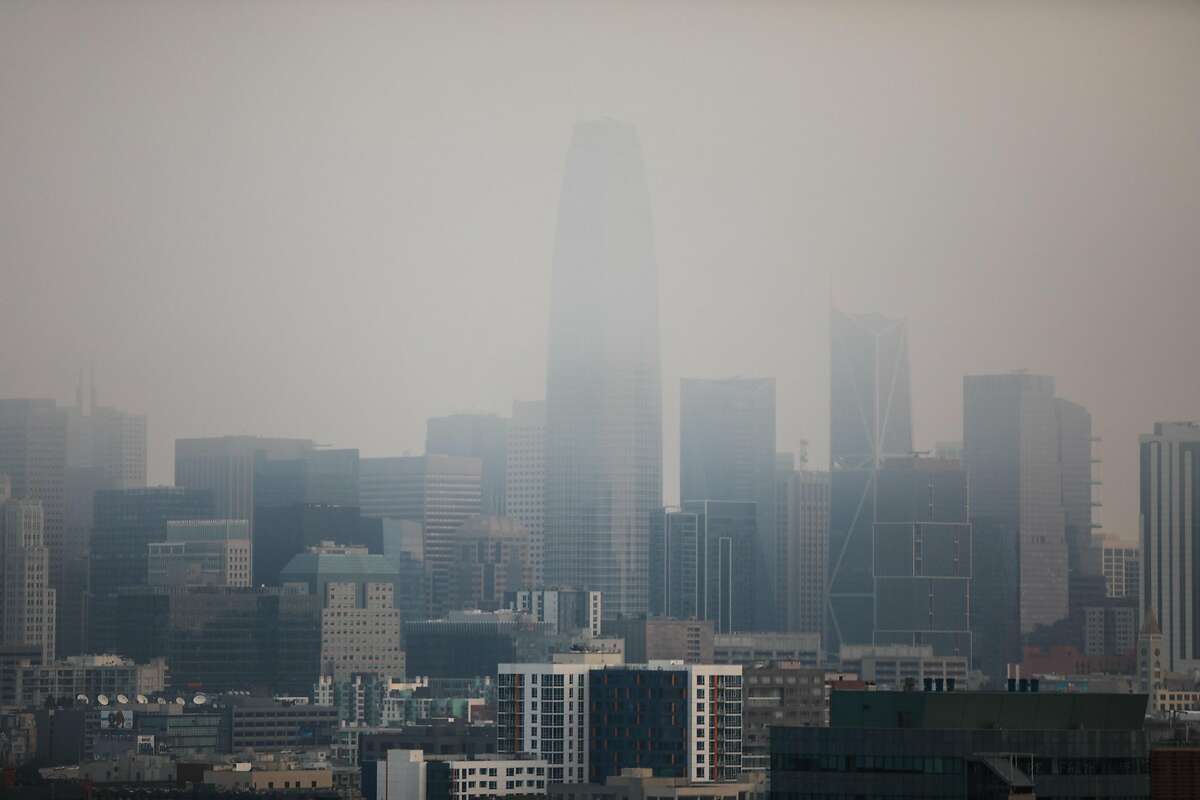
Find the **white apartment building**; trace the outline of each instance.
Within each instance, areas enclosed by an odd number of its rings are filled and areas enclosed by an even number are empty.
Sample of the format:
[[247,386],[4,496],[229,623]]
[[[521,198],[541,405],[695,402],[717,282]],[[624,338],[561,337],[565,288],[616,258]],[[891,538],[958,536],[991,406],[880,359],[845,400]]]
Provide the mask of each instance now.
[[377,787],[375,800],[425,800],[428,795],[428,783],[433,773],[441,773],[437,778],[442,785],[448,779],[450,800],[491,800],[508,797],[546,794],[548,766],[545,760],[488,758],[468,759],[427,756],[420,750],[389,750],[386,758],[377,762]]

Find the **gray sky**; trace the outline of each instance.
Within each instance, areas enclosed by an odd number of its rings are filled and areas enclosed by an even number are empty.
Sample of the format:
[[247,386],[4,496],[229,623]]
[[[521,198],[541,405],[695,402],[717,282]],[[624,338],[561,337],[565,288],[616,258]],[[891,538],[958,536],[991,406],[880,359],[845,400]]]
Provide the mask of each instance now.
[[550,267],[559,183],[573,123],[608,115],[638,126],[655,210],[663,351],[667,499],[676,497],[679,376],[776,375],[781,449],[808,438],[815,465],[828,457],[828,291],[847,311],[873,310],[910,319],[916,442],[961,438],[961,375],[1022,367],[1056,375],[1061,394],[1091,407],[1101,444],[1102,520],[1111,531],[1131,535],[1137,523],[1136,436],[1159,418],[1200,418],[1200,376],[1195,323],[1200,290],[1200,3],[432,3],[7,3],[0,10],[0,395],[72,397],[76,370],[94,360],[103,401],[150,413],[152,480],[171,482],[174,437],[236,433],[308,436],[373,455],[422,450],[426,416],[469,409],[506,413],[512,400],[542,395]]

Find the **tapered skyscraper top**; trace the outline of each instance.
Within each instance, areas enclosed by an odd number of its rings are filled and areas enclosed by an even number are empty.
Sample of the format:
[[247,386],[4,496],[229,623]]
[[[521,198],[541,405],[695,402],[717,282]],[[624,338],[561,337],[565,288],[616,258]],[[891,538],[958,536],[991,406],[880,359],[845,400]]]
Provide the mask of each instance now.
[[661,503],[661,395],[656,272],[649,198],[637,136],[631,127],[608,120],[578,124],[568,154],[562,188],[553,266],[547,381],[545,568],[547,584],[602,591],[606,617],[646,611],[649,517]]

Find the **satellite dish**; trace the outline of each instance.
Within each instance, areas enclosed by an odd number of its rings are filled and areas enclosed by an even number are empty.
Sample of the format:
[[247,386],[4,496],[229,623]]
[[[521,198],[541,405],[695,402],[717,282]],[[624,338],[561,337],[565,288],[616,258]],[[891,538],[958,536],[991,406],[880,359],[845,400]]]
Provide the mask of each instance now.
[[139,704],[148,704],[148,699],[145,695],[141,694],[136,694],[136,702]]
[[80,694],[75,697],[77,703],[85,704],[85,705],[89,703],[89,699],[86,694]]
[[102,706],[106,706],[109,705],[109,698],[104,694],[99,694],[96,699],[98,704]]
[[183,697],[177,696],[174,701],[177,705],[183,706],[187,704]]
[[204,705],[207,701],[206,696],[202,693],[197,693],[192,700],[195,705]]
[[117,694],[116,699],[119,704],[129,704],[129,698],[124,694]]
[[166,699],[162,696],[158,696],[154,701],[158,704],[162,704],[166,703]]

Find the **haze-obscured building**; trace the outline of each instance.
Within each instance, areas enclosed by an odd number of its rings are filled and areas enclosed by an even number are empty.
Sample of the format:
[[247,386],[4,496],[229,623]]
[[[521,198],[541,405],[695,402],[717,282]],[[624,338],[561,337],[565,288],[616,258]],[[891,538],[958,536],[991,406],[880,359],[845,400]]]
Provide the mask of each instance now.
[[425,454],[478,458],[481,463],[481,514],[506,517],[508,447],[510,420],[493,414],[453,414],[447,416],[430,418],[427,422]]
[[529,531],[531,568],[533,573],[533,587],[545,586],[544,573],[545,551],[544,535],[545,529],[545,486],[546,482],[545,441],[546,413],[544,401],[515,401],[509,429],[507,453],[505,514],[522,524]]
[[781,629],[796,632],[822,633],[826,609],[826,570],[830,507],[830,476],[828,472],[796,468],[792,454],[777,454],[776,489],[778,541],[777,563],[780,569],[779,589],[782,609]]
[[166,540],[162,542],[151,542],[148,546],[147,584],[151,586],[234,586],[249,587],[251,583],[251,550],[248,521],[242,520],[176,520],[166,522]]
[[0,473],[0,644],[7,646],[32,646],[37,648],[43,663],[53,662],[56,651],[56,591],[49,585],[49,553],[44,540],[45,514],[40,500],[12,498],[10,477]]

